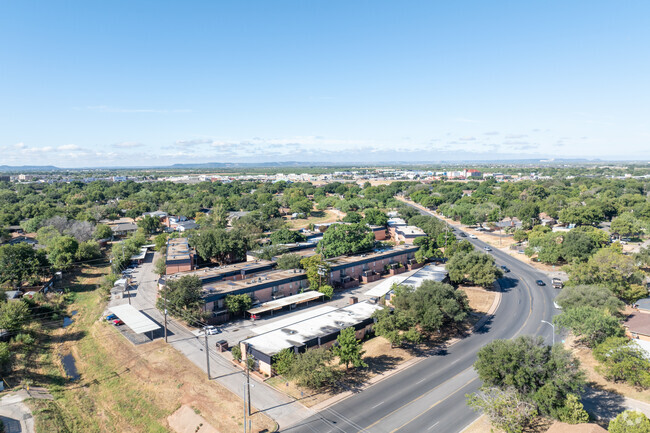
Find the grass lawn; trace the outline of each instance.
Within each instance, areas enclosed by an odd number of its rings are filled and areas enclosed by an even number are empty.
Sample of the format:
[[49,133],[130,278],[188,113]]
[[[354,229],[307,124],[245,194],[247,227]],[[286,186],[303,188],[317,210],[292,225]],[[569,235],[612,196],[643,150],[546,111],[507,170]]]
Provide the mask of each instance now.
[[[106,305],[106,297],[95,287],[102,275],[108,271],[108,267],[84,267],[76,272],[68,283],[77,296],[68,309],[77,311],[73,324],[66,328],[53,328],[41,337],[42,345],[25,372],[33,384],[47,387],[55,397],[55,401],[33,400],[28,402],[34,413],[36,429],[39,433],[62,432],[170,432],[166,418],[184,404],[190,406],[221,432],[239,432],[243,427],[242,400],[217,383],[206,381],[204,373],[174,349],[161,341],[135,346],[126,340],[111,325],[99,319]],[[69,353],[74,356],[80,379],[74,382],[66,379],[59,357]],[[275,423],[261,413],[253,417],[253,431],[272,431]]]

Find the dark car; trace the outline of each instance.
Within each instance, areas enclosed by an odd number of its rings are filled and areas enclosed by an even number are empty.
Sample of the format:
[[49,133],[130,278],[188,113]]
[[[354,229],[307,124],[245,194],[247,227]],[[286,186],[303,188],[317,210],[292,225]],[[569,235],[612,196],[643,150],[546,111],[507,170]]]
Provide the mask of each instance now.
[[106,320],[109,321],[113,321],[111,320],[117,319],[117,316],[115,314],[111,314],[107,316],[106,315]]
[[537,280],[536,283],[538,286],[544,286],[546,285],[544,281],[540,280]]
[[463,237],[467,237],[467,234],[463,232],[461,232],[460,231],[459,236]]
[[502,264],[501,268],[504,273],[509,273],[510,271],[510,270],[507,266],[503,265]]

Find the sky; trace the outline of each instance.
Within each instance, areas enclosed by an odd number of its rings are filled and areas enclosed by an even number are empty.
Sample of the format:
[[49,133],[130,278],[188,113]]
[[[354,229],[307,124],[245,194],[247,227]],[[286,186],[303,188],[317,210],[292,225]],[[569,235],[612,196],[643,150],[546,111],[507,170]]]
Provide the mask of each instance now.
[[348,1],[325,0],[195,1],[22,1],[0,0],[0,165],[50,165],[73,167],[169,165],[176,163],[298,161],[352,163],[553,158],[650,159],[650,1],[608,1]]

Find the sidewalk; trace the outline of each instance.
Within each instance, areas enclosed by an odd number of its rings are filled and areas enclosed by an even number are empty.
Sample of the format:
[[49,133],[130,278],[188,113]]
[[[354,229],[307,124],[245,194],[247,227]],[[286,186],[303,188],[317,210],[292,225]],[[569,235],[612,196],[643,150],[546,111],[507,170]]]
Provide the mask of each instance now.
[[32,398],[26,390],[9,393],[0,399],[0,418],[4,423],[6,433],[35,433],[34,420],[31,411],[23,402],[26,399]]
[[586,411],[593,415],[598,419],[613,419],[620,413],[626,410],[636,410],[641,412],[650,418],[650,404],[607,391],[594,388],[588,387],[582,397],[582,402]]

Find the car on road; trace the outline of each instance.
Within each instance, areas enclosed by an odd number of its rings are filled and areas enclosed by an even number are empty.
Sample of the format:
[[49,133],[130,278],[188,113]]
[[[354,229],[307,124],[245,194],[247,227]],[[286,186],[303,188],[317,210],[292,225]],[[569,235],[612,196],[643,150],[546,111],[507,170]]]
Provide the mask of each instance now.
[[563,287],[563,282],[558,278],[552,278],[552,280],[551,284],[553,288],[558,289],[562,289]]
[[473,234],[469,234],[469,238],[473,239],[477,239],[477,236]]
[[483,250],[488,251],[492,251],[492,249],[488,246],[487,246],[483,248],[485,249]]
[[206,327],[199,329],[199,333],[201,334],[205,333],[208,335],[215,335],[219,333],[219,329],[215,326],[211,325],[206,326]]
[[106,320],[109,321],[111,321],[117,319],[117,316],[114,314],[110,314],[106,316]]
[[112,320],[112,323],[116,326],[120,326],[124,324],[124,322],[120,319],[114,319],[116,320]]
[[461,232],[460,231],[459,236],[463,237],[467,237],[467,234],[463,232]]
[[544,281],[540,280],[537,280],[536,283],[538,286],[544,286],[546,285]]
[[504,273],[509,273],[510,271],[510,270],[507,266],[503,265],[502,264],[501,268]]

